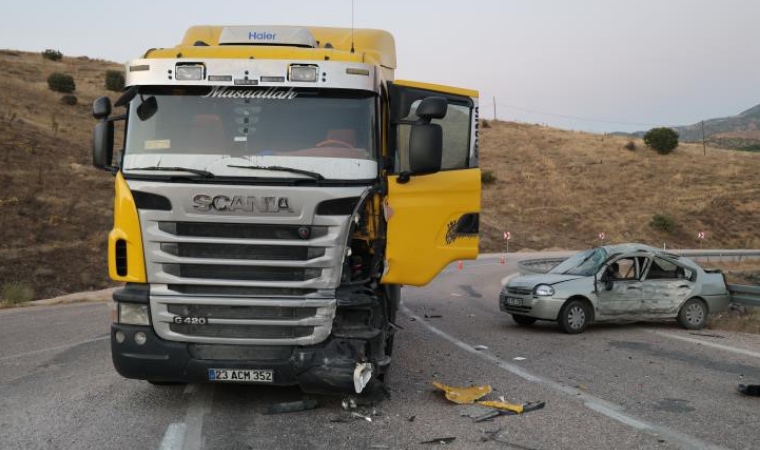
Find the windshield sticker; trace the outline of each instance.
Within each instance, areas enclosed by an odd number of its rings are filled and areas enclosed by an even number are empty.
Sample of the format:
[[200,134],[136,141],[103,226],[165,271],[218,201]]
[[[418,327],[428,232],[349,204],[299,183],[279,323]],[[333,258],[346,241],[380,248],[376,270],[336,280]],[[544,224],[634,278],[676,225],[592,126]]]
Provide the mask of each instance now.
[[253,99],[284,100],[291,100],[296,98],[298,94],[292,88],[285,90],[281,88],[273,87],[266,89],[250,89],[221,86],[216,86],[207,94],[201,97],[206,98]]
[[171,148],[171,140],[166,139],[164,140],[149,140],[145,141],[144,148],[146,150],[154,150],[167,149]]

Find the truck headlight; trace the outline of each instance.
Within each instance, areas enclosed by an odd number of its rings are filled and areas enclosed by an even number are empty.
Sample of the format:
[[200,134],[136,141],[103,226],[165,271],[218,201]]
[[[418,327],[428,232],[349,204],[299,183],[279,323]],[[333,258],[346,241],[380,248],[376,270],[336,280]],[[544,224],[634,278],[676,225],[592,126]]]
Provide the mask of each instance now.
[[534,294],[538,296],[550,296],[554,295],[555,291],[554,291],[553,287],[543,284],[542,285],[538,285],[534,290]]
[[141,325],[146,326],[150,325],[149,316],[148,305],[129,303],[118,303],[118,323],[132,325]]

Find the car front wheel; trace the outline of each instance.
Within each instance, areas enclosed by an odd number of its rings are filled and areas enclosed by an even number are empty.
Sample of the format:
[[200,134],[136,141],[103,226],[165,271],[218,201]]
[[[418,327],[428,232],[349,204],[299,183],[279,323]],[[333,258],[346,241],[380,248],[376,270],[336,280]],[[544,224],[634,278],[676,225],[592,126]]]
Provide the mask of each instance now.
[[678,314],[677,321],[680,326],[686,329],[697,330],[705,327],[708,313],[706,305],[701,299],[693,298],[685,302],[682,306]]
[[582,301],[578,300],[574,300],[567,303],[562,309],[558,318],[558,320],[560,327],[565,333],[572,334],[577,334],[583,332],[587,326],[591,318],[589,307]]
[[527,326],[531,325],[535,323],[537,319],[530,317],[522,315],[516,314],[512,314],[512,318],[516,323],[520,325]]

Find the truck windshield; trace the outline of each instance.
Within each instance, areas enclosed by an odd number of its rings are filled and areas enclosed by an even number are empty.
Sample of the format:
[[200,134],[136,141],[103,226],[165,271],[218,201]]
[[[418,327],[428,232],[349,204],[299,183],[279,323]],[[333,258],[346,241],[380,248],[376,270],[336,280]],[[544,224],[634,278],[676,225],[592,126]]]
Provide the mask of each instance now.
[[151,167],[178,167],[208,171],[217,176],[264,177],[274,178],[305,177],[297,171],[266,170],[270,167],[290,168],[313,172],[327,179],[372,179],[377,175],[375,94],[363,91],[250,87],[202,87],[170,88],[144,87],[130,103],[123,170],[127,173]]
[[549,273],[560,274],[584,276],[590,276],[597,272],[607,257],[607,253],[603,248],[599,247],[576,254],[561,263],[552,269]]

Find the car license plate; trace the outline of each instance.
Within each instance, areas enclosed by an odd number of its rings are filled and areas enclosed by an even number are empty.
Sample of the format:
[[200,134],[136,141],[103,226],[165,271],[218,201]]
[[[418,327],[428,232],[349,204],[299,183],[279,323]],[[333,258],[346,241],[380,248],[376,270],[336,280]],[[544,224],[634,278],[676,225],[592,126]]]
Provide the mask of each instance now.
[[510,306],[522,306],[522,302],[523,303],[521,298],[507,297],[506,300],[506,304]]
[[213,368],[208,370],[208,375],[209,381],[241,382],[256,383],[273,383],[274,379],[273,370],[257,370],[235,369],[217,369]]

